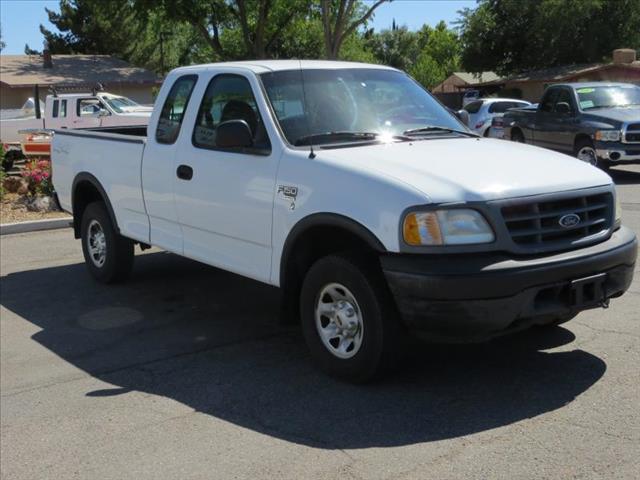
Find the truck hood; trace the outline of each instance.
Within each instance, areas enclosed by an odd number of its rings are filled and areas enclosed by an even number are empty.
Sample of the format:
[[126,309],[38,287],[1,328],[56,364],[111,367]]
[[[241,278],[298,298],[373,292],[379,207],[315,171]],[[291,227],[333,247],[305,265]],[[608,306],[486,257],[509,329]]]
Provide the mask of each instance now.
[[453,138],[449,139],[434,139],[381,145],[319,150],[317,159],[329,161],[345,168],[352,168],[373,174],[392,178],[414,188],[425,195],[428,201],[433,203],[484,201],[571,190],[611,184],[611,178],[600,170],[586,163],[569,156],[533,146],[487,138]]
[[624,108],[618,107],[620,108],[612,108],[594,109],[584,112],[594,119],[606,120],[611,119],[620,122],[640,122],[640,108],[630,108],[626,107]]

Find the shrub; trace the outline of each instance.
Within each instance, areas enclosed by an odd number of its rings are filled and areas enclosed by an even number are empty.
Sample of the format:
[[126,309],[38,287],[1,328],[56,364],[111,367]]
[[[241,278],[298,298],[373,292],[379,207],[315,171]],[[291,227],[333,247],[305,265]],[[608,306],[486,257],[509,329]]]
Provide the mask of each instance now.
[[28,184],[28,191],[30,195],[34,195],[38,194],[43,195],[51,195],[53,191],[53,188],[51,180],[51,165],[49,160],[33,160],[26,163],[21,174]]
[[5,191],[4,183],[6,175],[4,169],[0,168],[0,199],[1,201],[4,197]]

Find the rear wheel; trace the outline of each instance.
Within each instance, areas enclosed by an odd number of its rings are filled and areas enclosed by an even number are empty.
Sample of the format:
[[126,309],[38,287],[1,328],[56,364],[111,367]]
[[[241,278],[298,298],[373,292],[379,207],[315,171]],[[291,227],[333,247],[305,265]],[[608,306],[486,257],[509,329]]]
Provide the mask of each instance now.
[[93,202],[87,206],[83,213],[81,225],[81,234],[83,253],[87,267],[94,278],[103,283],[114,283],[126,279],[129,275],[133,266],[134,254],[134,245],[132,241],[119,235],[116,231],[104,204],[100,202]]
[[393,365],[400,334],[400,327],[392,298],[375,258],[370,259],[351,255],[330,255],[319,260],[310,268],[303,283],[301,295],[301,313],[303,333],[314,360],[322,370],[335,377],[354,382],[367,382]]
[[512,132],[511,136],[511,140],[518,143],[525,143],[525,139],[524,136],[520,130],[516,130]]

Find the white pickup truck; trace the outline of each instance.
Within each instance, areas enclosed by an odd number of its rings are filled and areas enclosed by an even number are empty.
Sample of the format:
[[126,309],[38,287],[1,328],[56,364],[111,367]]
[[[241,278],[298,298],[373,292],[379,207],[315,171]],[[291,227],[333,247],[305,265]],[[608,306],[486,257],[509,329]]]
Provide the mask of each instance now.
[[477,341],[536,325],[558,325],[585,309],[607,306],[610,298],[622,295],[631,284],[637,252],[636,235],[622,225],[615,189],[610,176],[582,161],[548,150],[476,136],[405,73],[384,66],[324,61],[250,61],[183,67],[170,72],[162,86],[146,137],[108,133],[58,130],[53,137],[53,180],[62,208],[73,213],[76,238],[81,238],[86,264],[93,277],[107,283],[124,279],[132,269],[134,245],[154,246],[282,288],[286,318],[298,317],[313,357],[326,372],[353,381],[366,381],[392,363],[399,344],[407,333],[438,341]]
[[[29,109],[30,115],[17,118],[9,118],[0,120],[0,141],[8,155],[8,160],[14,160],[22,157],[21,144],[23,137],[20,131],[51,129],[79,129],[83,128],[141,126],[146,125],[152,112],[152,107],[140,105],[125,97],[105,92],[89,93],[57,94],[47,96],[39,118],[37,118],[34,109]],[[35,104],[31,98],[29,104]]]

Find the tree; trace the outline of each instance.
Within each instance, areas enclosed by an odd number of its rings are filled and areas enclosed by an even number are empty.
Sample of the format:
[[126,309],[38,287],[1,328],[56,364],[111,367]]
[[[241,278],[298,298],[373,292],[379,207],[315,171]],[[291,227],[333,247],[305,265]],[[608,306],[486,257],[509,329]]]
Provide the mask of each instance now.
[[[288,33],[297,20],[308,14],[312,0],[132,0],[135,7],[139,13],[159,8],[169,18],[190,24],[209,47],[217,59],[224,60],[247,58],[270,58],[274,56],[277,41]],[[233,42],[225,41],[225,36]]]
[[384,3],[392,0],[377,0],[368,8],[364,7],[358,0],[320,0],[320,4],[323,28],[325,49],[325,56],[329,59],[337,59],[342,45],[347,38],[355,33],[358,28],[366,23],[371,17],[376,9]]
[[532,2],[517,0],[481,0],[476,10],[466,9],[461,12],[460,28],[463,48],[462,63],[467,70],[475,72],[494,70],[503,75],[507,75],[533,69],[552,67],[561,65],[600,62],[609,57],[614,49],[624,47],[640,49],[640,3],[636,0],[543,0]]
[[408,70],[420,53],[420,47],[418,43],[418,36],[415,32],[409,31],[407,26],[397,27],[377,33],[371,34],[367,40],[367,46],[379,63],[387,65],[403,70]]
[[6,44],[2,39],[1,28],[0,26],[0,52],[5,48]]
[[418,33],[418,44],[421,48],[416,63],[409,68],[409,73],[427,88],[431,88],[445,80],[450,75],[460,68],[460,45],[458,36],[455,31],[448,29],[445,21],[440,21],[434,29],[425,24]]

